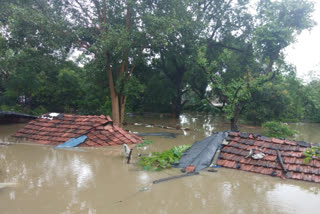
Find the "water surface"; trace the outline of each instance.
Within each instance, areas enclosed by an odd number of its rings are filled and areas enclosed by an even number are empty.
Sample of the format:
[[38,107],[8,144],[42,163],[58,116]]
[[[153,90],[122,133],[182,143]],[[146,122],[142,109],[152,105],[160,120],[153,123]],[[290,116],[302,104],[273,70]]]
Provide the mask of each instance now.
[[[152,181],[161,178],[181,174],[178,169],[171,169],[160,172],[148,172],[140,170],[135,164],[138,159],[138,154],[148,154],[152,151],[162,151],[176,145],[191,144],[195,141],[200,140],[216,131],[227,130],[230,125],[218,118],[202,115],[181,115],[179,120],[159,116],[147,117],[129,117],[127,121],[148,124],[160,124],[174,127],[178,124],[182,127],[188,127],[191,131],[185,131],[138,125],[128,125],[123,128],[138,132],[161,132],[168,131],[178,134],[175,139],[152,136],[144,138],[156,142],[144,148],[134,148],[133,163],[128,165],[123,157],[121,146],[98,148],[89,148],[73,150],[56,149],[50,146],[39,145],[24,141],[18,141],[9,136],[24,125],[0,125],[0,182],[17,183],[16,187],[0,188],[0,203],[1,213],[44,213],[48,214],[55,213],[158,213],[264,213],[269,214],[286,213],[319,213],[320,199],[319,184],[270,177],[253,173],[221,168],[215,173],[203,171],[199,175],[152,185]],[[297,137],[301,140],[320,142],[319,124],[305,124],[289,124],[298,129],[300,133]],[[239,128],[243,131],[263,133],[260,127],[246,125]]]

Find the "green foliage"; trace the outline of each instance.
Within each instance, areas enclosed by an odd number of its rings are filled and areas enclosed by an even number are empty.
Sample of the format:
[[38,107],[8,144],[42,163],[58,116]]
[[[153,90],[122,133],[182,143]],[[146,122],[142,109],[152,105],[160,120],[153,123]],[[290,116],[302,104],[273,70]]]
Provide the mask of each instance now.
[[[241,1],[241,10],[234,10],[233,5],[226,5],[221,10],[221,16],[218,21],[208,16],[208,23],[213,24],[213,36],[219,33],[219,39],[215,39],[211,36],[206,48],[202,47],[198,53],[198,63],[207,74],[211,81],[211,87],[215,95],[228,104],[224,108],[224,112],[231,121],[232,129],[237,129],[236,124],[240,115],[247,111],[257,111],[258,114],[267,110],[263,105],[267,106],[262,99],[258,106],[259,110],[255,105],[249,105],[255,103],[254,98],[260,95],[264,96],[273,97],[272,93],[278,93],[280,90],[280,84],[278,89],[273,88],[274,91],[268,91],[269,94],[264,94],[264,90],[272,88],[264,86],[274,80],[275,76],[282,72],[281,67],[284,64],[283,59],[282,50],[293,42],[295,38],[302,30],[311,28],[314,24],[310,17],[314,7],[309,2],[303,1],[293,0],[273,1],[267,0],[265,1],[259,1],[256,16],[249,13],[248,7],[248,1]],[[289,97],[281,96],[276,96],[279,98],[286,98],[278,105],[285,105],[290,104]],[[239,23],[242,23],[241,30],[232,28]],[[221,19],[226,20],[226,24],[221,26]],[[296,108],[294,113],[304,110]],[[229,10],[234,11],[234,14],[229,14]]]
[[311,160],[314,158],[320,158],[320,146],[314,146],[312,147],[311,147],[307,149],[304,151],[303,152],[304,156],[305,156],[304,160],[304,164],[308,164],[310,161]]
[[141,158],[138,163],[139,166],[143,167],[144,170],[152,170],[159,171],[166,168],[171,168],[171,165],[179,163],[180,158],[183,154],[183,152],[187,150],[190,146],[191,145],[183,145],[179,146],[176,146],[169,150],[164,151],[161,153],[157,152],[153,152],[151,157],[141,157]]
[[305,116],[305,98],[304,87],[302,83],[296,76],[294,69],[290,66],[285,65],[282,69],[282,74],[278,74],[273,80],[268,82],[261,86],[260,85],[261,90],[256,90],[252,93],[252,97],[246,107],[244,111],[244,114],[248,120],[254,121],[258,124],[268,121],[274,120],[295,122],[293,121],[302,120]]
[[[173,111],[178,115],[187,104],[189,110],[210,112],[215,115],[216,111],[208,101],[218,99],[227,104],[223,109],[228,119],[233,119],[241,114],[258,123],[270,120],[285,120],[308,119],[316,122],[320,122],[320,83],[316,79],[304,86],[295,76],[294,69],[285,64],[281,51],[293,42],[296,37],[302,30],[311,28],[314,24],[311,18],[312,4],[302,0],[259,1],[255,15],[250,12],[250,1],[205,1],[174,0],[170,1],[98,1],[94,0],[82,1],[63,0],[59,1],[31,0],[18,1],[2,0],[0,10],[0,98],[1,108],[40,114],[45,111],[69,112],[83,114],[111,114],[111,99],[106,69],[110,64],[116,92],[122,96],[126,96],[127,109],[134,111],[151,111],[164,112]],[[83,51],[81,64],[83,68],[67,60],[74,51]],[[127,19],[126,12],[129,8],[131,18]]]
[[306,116],[305,114],[306,119],[308,119],[315,122],[320,122],[320,80],[315,79],[309,83],[305,86],[303,95],[304,99],[304,102],[306,110]]
[[12,106],[4,105],[0,105],[0,110],[3,111],[16,111],[16,108]]
[[38,106],[38,107],[32,110],[32,114],[35,115],[41,115],[47,113],[48,111],[45,107],[41,106]]
[[137,144],[137,147],[142,147],[155,143],[152,141],[144,140],[143,138],[142,143]]
[[270,122],[263,123],[262,126],[265,130],[264,133],[266,136],[280,138],[285,138],[289,136],[293,136],[296,132],[297,131],[292,130],[289,126],[280,122],[272,121],[268,121]]

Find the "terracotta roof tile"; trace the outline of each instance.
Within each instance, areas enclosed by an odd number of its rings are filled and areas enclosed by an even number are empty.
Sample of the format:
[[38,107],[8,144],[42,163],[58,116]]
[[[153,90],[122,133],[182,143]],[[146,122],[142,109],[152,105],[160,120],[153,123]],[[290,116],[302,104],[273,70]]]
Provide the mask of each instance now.
[[296,162],[296,158],[294,157],[285,157],[284,159],[284,163],[286,163],[295,164]]
[[[288,178],[293,179],[317,182],[320,182],[320,159],[313,159],[307,166],[303,162],[302,150],[303,152],[309,144],[305,142],[298,142],[260,136],[246,133],[230,132],[230,133],[226,140],[230,143],[223,147],[219,158],[217,164],[225,167],[238,169],[246,171],[280,177],[284,179]],[[255,160],[249,157],[247,159],[246,157],[251,149],[256,149],[260,147],[260,151],[264,153],[265,157],[260,160]],[[286,169],[288,173],[284,173],[280,164],[277,159],[276,150],[279,150]],[[255,151],[259,152],[259,150],[252,150]]]
[[272,138],[264,137],[266,136],[262,136],[261,135],[260,140],[262,140],[266,142],[272,142]]
[[257,140],[258,141],[255,141],[254,145],[261,147],[263,146],[264,142],[265,141],[261,141]]
[[274,155],[266,155],[264,159],[270,161],[274,161],[278,158]]
[[276,138],[272,138],[272,141],[273,143],[282,144],[284,143],[284,140],[281,140]]
[[[19,130],[14,136],[28,139],[39,143],[53,145],[58,145],[67,141],[71,138],[79,137],[86,134],[88,138],[84,143],[80,144],[80,146],[104,146],[121,144],[125,143],[132,144],[141,142],[141,137],[135,135],[127,132],[114,124],[109,116],[86,116],[65,114],[61,117],[52,119],[52,120],[44,118],[38,118],[30,122],[23,128]],[[48,117],[49,115],[45,113],[44,117]]]
[[225,162],[225,160],[219,159],[218,158],[216,165],[220,165],[223,166]]
[[238,137],[239,136],[239,132],[229,132],[228,134],[229,136]]
[[316,167],[320,168],[320,160],[318,159],[319,160],[314,159],[313,161],[312,159],[312,164],[315,168]]
[[38,140],[35,142],[42,144],[49,144],[51,142],[49,141],[42,140]]
[[251,165],[243,164],[242,164],[240,169],[244,170],[245,171],[249,171],[249,166]]
[[312,175],[312,181],[317,182],[319,182],[320,184],[320,176]]
[[284,143],[289,145],[293,145],[294,146],[298,144],[294,141],[286,140],[285,140]]
[[[262,170],[261,168],[261,173],[266,175],[270,175],[271,174],[273,170],[270,168],[263,168]],[[259,172],[258,171],[258,173],[259,173]]]
[[304,174],[303,179],[303,180],[308,181],[312,181],[312,175],[310,174]]
[[234,141],[238,142],[238,140],[239,142],[241,138],[239,137],[234,137],[233,140]]

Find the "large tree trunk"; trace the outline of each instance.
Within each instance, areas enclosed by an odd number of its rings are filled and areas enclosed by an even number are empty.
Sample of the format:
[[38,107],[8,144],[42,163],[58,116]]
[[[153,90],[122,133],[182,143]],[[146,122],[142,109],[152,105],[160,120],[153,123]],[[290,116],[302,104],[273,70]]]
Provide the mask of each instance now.
[[120,94],[119,95],[115,89],[113,77],[111,69],[111,65],[112,64],[108,63],[106,71],[108,77],[108,81],[109,85],[110,95],[112,106],[112,118],[114,123],[121,127],[124,119],[124,113],[126,101],[126,96]]
[[[111,58],[109,54],[107,54],[107,62],[108,62],[107,66],[106,71],[108,78],[109,88],[110,92],[110,96],[112,104],[112,118],[114,123],[121,127],[124,119],[125,107],[127,97],[124,95],[116,91],[114,83],[114,79],[111,68]],[[128,53],[129,51],[126,47],[123,51],[122,63],[121,64],[120,69],[117,73],[117,77],[118,79],[121,75],[125,75],[124,81],[128,81],[132,72],[133,72],[134,66],[133,64],[131,71],[128,74]],[[129,7],[128,2],[126,2],[127,6],[126,17],[126,30],[128,34],[130,33],[131,23],[131,12]],[[106,5],[104,1],[104,24],[106,24]],[[126,85],[126,82],[122,83]]]
[[[182,97],[184,93],[182,88],[184,75],[186,72],[184,65],[179,65],[176,60],[175,58],[173,61],[173,62],[176,68],[176,72],[171,77],[172,78],[171,80],[175,86],[176,91],[176,95],[173,99],[173,103],[172,101],[173,107],[173,113],[175,118],[179,118],[180,115],[182,110],[183,105],[182,102]],[[169,77],[170,79],[170,76],[168,76]]]
[[241,109],[241,105],[239,104],[237,104],[234,110],[233,115],[233,116],[230,121],[231,121],[231,130],[234,131],[239,131],[238,125],[237,125]]
[[173,113],[175,118],[179,118],[180,114],[181,114],[182,106],[182,96],[180,92],[181,89],[177,89],[178,93],[177,91],[178,95],[177,96],[173,98],[173,103],[172,101],[173,107]]
[[120,124],[119,103],[119,98],[117,93],[115,90],[113,79],[112,71],[111,70],[110,57],[107,58],[108,62],[106,71],[108,78],[109,87],[110,95],[112,106],[112,118],[114,123],[118,125]]

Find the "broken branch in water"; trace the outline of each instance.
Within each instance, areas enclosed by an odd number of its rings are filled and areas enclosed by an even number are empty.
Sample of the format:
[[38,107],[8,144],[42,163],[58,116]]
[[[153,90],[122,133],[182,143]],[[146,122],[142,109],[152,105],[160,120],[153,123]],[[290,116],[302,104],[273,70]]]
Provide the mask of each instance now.
[[191,172],[193,173],[189,173],[181,175],[169,177],[160,179],[153,181],[153,184],[161,183],[162,182],[171,180],[180,178],[185,177],[196,175],[200,174],[198,173],[200,172]]

